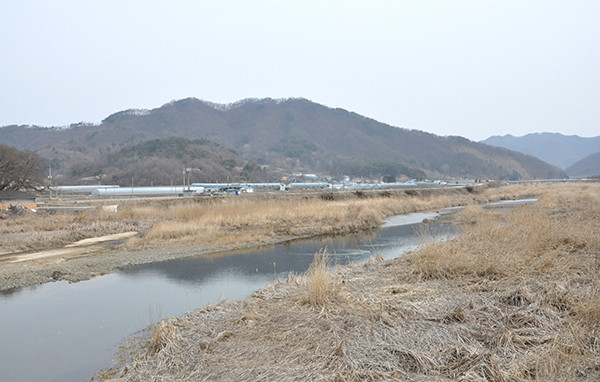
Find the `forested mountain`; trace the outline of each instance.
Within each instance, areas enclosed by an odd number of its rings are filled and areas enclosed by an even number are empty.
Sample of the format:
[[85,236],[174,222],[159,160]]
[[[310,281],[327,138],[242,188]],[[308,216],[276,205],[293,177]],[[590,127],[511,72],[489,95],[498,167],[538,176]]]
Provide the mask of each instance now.
[[53,168],[60,172],[76,175],[82,164],[105,161],[103,166],[111,166],[113,153],[148,140],[175,137],[217,143],[220,147],[235,151],[237,168],[250,164],[261,168],[261,176],[274,177],[287,172],[316,172],[322,174],[368,176],[395,175],[401,177],[457,177],[506,179],[562,177],[564,173],[536,158],[508,150],[470,141],[457,136],[441,137],[425,132],[394,127],[342,109],[334,109],[303,99],[250,99],[227,105],[221,105],[190,98],[172,102],[152,110],[127,110],[110,115],[98,125],[77,124],[63,129],[22,126],[9,126],[0,128],[0,142],[37,151],[43,156],[53,161]]
[[178,137],[171,137],[146,141],[131,145],[111,153],[103,155],[98,159],[79,162],[72,166],[70,173],[72,180],[91,177],[104,183],[127,185],[133,183],[137,186],[182,184],[184,170],[186,183],[200,182],[237,181],[248,179],[266,180],[266,176],[261,167],[252,162],[246,162],[233,151],[205,139],[190,140]]
[[580,160],[593,153],[600,151],[600,136],[589,138],[580,137],[575,135],[567,136],[557,133],[534,133],[519,137],[515,137],[511,135],[497,136],[493,136],[480,142],[491,145],[506,148],[534,156],[561,169],[565,169]]

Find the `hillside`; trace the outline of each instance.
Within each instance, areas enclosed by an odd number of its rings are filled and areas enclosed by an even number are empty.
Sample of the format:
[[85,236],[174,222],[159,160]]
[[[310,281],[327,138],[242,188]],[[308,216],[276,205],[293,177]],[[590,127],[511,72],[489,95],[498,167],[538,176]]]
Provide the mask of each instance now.
[[247,162],[240,158],[233,150],[227,149],[206,139],[190,140],[178,137],[149,140],[126,147],[113,153],[101,155],[98,159],[79,162],[72,166],[70,174],[72,179],[92,178],[106,184],[131,185],[132,181],[138,186],[179,184],[183,183],[183,172],[186,168],[186,182],[215,182],[223,180],[237,181],[251,179],[264,180],[264,174],[261,167],[251,162]]
[[597,153],[592,154],[577,162],[571,166],[566,169],[569,176],[585,177],[596,176],[600,175],[600,152],[595,152]]
[[99,125],[76,124],[64,129],[17,126],[0,127],[0,142],[38,151],[42,155],[53,160],[53,167],[65,172],[79,163],[93,161],[103,156],[147,140],[177,136],[188,139],[206,139],[233,150],[245,161],[262,166],[269,175],[285,172],[315,172],[332,175],[378,176],[387,174],[408,177],[457,177],[514,179],[560,177],[564,175],[561,171],[533,157],[478,143],[459,137],[442,137],[420,131],[393,127],[342,109],[334,109],[303,99],[250,99],[227,105],[214,104],[191,98],[173,102],[152,110],[127,110],[110,115]]
[[590,138],[586,138],[573,135],[567,136],[557,133],[533,133],[520,137],[516,137],[511,135],[499,136],[493,136],[481,142],[489,145],[506,148],[534,156],[561,169],[565,169],[580,160],[593,153],[600,151],[600,136]]

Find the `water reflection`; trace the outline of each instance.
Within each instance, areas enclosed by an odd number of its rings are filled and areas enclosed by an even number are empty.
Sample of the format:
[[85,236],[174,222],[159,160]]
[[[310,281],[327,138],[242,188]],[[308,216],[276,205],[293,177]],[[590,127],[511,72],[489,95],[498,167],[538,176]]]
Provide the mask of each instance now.
[[[167,262],[142,265],[119,272],[130,277],[145,277],[149,274],[162,275],[174,282],[202,286],[227,277],[223,275],[236,275],[232,280],[234,284],[238,278],[257,278],[273,282],[291,273],[304,273],[312,261],[314,254],[325,249],[334,265],[342,265],[366,260],[377,255],[387,258],[393,257],[420,244],[419,233],[420,224],[386,226],[386,228],[348,236],[336,236],[323,238],[319,240],[301,240],[257,249],[222,253],[217,255],[193,257],[173,260]],[[429,232],[435,232],[435,236],[443,236],[453,232],[452,227],[431,222]]]

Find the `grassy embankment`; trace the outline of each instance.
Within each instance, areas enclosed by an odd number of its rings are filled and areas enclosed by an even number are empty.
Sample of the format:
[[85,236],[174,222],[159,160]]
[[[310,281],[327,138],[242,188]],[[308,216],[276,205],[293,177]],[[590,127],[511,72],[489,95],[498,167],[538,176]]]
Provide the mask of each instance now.
[[595,381],[600,380],[600,190],[598,186],[555,185],[544,189],[537,204],[518,208],[508,212],[487,211],[474,206],[465,209],[457,219],[464,228],[463,235],[448,242],[428,244],[406,257],[390,261],[374,260],[367,264],[347,267],[331,272],[325,266],[321,255],[306,276],[296,277],[261,291],[246,301],[209,306],[180,318],[169,319],[157,325],[145,353],[129,360],[118,381],[188,381],[203,380],[246,381],[268,380],[287,381],[323,380],[334,381],[390,380],[441,381]]
[[30,213],[19,216],[4,216],[0,221],[0,238],[3,249],[7,251],[20,251],[60,247],[81,239],[130,231],[139,231],[141,236],[128,242],[127,246],[133,249],[185,244],[196,244],[211,250],[279,241],[286,238],[345,233],[376,227],[387,217],[392,215],[445,207],[524,197],[540,192],[546,185],[531,186],[516,186],[492,188],[485,186],[474,190],[458,189],[419,191],[413,190],[389,192],[339,193],[210,199],[183,200],[168,202],[149,201],[142,203],[121,205],[116,213],[99,208],[75,213]]

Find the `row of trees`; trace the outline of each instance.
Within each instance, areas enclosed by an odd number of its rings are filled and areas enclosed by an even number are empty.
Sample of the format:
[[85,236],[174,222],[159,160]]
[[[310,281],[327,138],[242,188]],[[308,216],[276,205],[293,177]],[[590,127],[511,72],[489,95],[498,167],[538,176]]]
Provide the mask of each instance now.
[[5,190],[27,190],[39,188],[43,184],[44,163],[43,159],[35,152],[28,150],[21,151],[10,146],[0,144],[0,191]]
[[[71,169],[71,174],[67,174],[65,180],[76,182],[82,178],[95,177],[111,184],[129,185],[135,179],[135,185],[149,185],[153,183],[159,185],[180,184],[183,164],[192,169],[188,175],[192,182],[224,181],[229,178],[232,182],[246,179],[266,181],[267,174],[262,167],[253,162],[245,162],[234,153],[211,142],[203,140],[188,140],[181,138],[168,138],[141,143],[110,155],[100,160],[77,163]],[[48,180],[44,177],[46,161],[38,154],[29,150],[21,151],[8,145],[0,144],[0,191],[9,190],[34,190],[48,184]]]

